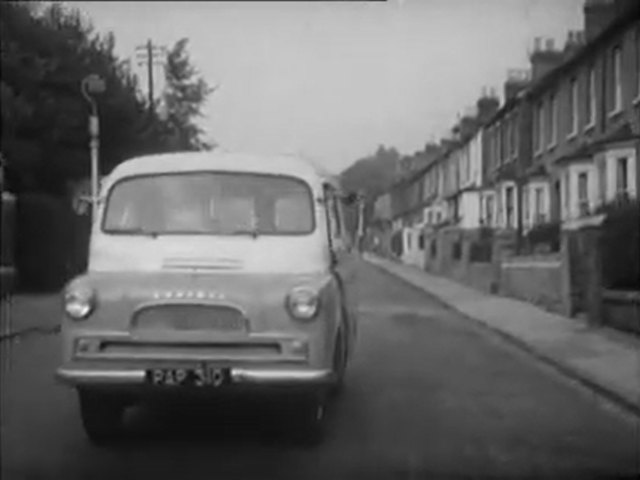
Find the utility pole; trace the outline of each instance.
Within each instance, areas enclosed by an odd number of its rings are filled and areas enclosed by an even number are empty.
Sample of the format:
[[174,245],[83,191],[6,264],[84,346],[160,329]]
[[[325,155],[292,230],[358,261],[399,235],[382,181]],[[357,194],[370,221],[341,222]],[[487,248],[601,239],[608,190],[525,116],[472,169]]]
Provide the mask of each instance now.
[[148,80],[148,95],[149,109],[154,111],[155,107],[154,80],[154,65],[164,65],[167,51],[166,47],[154,45],[151,39],[148,39],[145,45],[140,45],[135,48],[137,65],[140,66],[146,67]]

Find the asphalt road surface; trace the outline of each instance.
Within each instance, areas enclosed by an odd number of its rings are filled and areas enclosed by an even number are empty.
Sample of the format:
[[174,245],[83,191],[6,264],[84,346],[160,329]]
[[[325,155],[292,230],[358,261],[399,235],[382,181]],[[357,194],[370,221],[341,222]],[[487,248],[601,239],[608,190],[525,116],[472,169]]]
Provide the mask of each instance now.
[[347,391],[329,410],[326,440],[317,448],[304,448],[289,442],[286,427],[288,412],[239,400],[204,407],[141,409],[132,413],[129,437],[116,447],[98,449],[87,441],[81,429],[75,392],[56,384],[52,376],[59,359],[59,336],[37,333],[13,342],[2,342],[3,365],[1,401],[2,479],[172,479],[302,479],[543,478],[629,478],[640,471],[640,425],[487,332],[430,297],[365,263],[360,267],[361,313],[359,349],[348,378]]

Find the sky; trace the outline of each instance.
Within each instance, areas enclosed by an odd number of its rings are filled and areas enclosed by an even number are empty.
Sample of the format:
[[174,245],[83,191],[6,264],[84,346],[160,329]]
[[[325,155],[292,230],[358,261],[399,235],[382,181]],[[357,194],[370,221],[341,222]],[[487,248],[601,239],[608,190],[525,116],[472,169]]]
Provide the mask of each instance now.
[[262,154],[301,153],[321,163],[336,174],[358,159],[374,152],[380,144],[396,147],[402,154],[411,154],[447,134],[459,114],[474,104],[484,87],[494,88],[501,95],[508,68],[528,68],[528,53],[536,36],[554,38],[557,46],[563,46],[568,30],[582,29],[582,0],[389,0],[385,2],[356,1],[338,2],[203,2],[66,2],[84,11],[99,32],[114,31],[117,55],[123,59],[134,57],[135,47],[151,39],[155,44],[170,47],[181,38],[188,37],[191,60],[210,85],[219,87],[207,102],[201,124],[210,139],[229,150]]

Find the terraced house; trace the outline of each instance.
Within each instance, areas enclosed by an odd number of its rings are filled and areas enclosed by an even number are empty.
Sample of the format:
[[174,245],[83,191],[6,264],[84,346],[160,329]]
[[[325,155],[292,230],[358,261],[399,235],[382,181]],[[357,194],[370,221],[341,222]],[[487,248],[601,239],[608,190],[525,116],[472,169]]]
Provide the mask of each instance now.
[[526,100],[533,109],[533,156],[524,164],[523,207],[525,220],[529,224],[549,219],[567,224],[593,215],[601,205],[621,197],[635,197],[637,193],[637,122],[640,99],[640,3],[635,0],[600,1],[586,1],[584,34],[578,32],[570,34],[565,50],[572,47],[570,56],[558,66],[535,82],[527,91]]

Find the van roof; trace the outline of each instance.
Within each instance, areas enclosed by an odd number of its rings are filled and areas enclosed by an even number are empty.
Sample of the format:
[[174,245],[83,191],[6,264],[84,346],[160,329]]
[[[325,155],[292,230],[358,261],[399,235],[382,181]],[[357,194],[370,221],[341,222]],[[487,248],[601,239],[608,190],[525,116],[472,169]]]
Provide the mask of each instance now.
[[121,178],[137,175],[199,171],[208,170],[296,176],[312,184],[321,183],[329,183],[335,186],[339,186],[336,177],[330,174],[326,170],[303,158],[291,155],[261,155],[241,153],[233,153],[217,148],[212,151],[180,152],[149,155],[132,158],[117,165],[108,177],[107,183],[112,183]]

